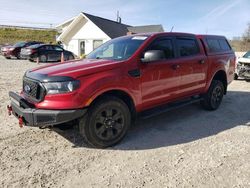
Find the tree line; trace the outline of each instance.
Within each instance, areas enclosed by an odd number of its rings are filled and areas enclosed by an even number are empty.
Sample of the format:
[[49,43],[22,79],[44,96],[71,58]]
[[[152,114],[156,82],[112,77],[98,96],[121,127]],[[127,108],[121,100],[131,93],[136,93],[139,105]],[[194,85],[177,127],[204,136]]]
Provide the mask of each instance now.
[[250,51],[250,22],[249,22],[245,31],[242,36],[238,39],[234,39],[230,41],[230,42],[232,46],[235,51]]

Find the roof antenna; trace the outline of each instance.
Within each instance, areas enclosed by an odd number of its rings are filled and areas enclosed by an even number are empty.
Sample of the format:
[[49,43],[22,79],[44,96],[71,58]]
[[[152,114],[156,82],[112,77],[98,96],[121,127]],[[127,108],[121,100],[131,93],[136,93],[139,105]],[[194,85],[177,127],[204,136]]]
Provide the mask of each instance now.
[[171,33],[173,31],[174,27],[173,25],[170,31]]
[[119,23],[121,23],[121,18],[118,10],[117,12],[117,17],[116,21]]

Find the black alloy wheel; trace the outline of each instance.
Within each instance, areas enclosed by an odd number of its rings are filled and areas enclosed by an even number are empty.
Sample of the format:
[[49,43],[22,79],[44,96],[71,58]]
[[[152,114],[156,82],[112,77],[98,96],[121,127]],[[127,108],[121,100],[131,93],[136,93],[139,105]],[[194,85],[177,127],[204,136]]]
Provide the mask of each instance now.
[[225,89],[224,86],[222,82],[218,80],[213,80],[211,84],[207,93],[203,96],[203,100],[201,102],[202,105],[205,109],[210,110],[217,110],[221,103],[225,92],[224,93]]
[[131,121],[131,114],[129,109],[126,103],[122,100],[116,97],[112,96],[107,96],[96,101],[92,104],[88,110],[87,114],[82,117],[79,122],[79,130],[85,141],[88,145],[99,148],[105,148],[117,144],[125,135],[130,125]]

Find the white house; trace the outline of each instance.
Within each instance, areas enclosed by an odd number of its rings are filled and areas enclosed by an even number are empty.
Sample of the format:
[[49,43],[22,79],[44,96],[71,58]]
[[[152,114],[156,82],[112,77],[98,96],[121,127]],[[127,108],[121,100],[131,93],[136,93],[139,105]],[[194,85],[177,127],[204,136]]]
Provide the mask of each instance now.
[[138,26],[134,27],[118,22],[110,20],[96,16],[81,12],[78,16],[72,18],[57,26],[56,27],[60,34],[57,38],[57,42],[62,42],[63,46],[66,50],[72,51],[75,54],[79,56],[81,55],[90,53],[94,49],[103,43],[111,39],[121,36],[126,35],[129,33],[135,33],[158,32],[164,32],[162,25],[156,25]]

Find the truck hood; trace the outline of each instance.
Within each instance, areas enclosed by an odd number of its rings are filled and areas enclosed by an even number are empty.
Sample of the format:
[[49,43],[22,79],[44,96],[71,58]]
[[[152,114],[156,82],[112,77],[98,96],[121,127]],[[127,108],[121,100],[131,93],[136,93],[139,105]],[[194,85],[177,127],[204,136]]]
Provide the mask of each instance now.
[[246,63],[250,63],[250,58],[246,58],[242,57],[238,59],[238,62]]
[[82,59],[84,60],[70,61],[62,63],[53,64],[53,65],[44,66],[30,70],[26,72],[26,76],[35,79],[39,77],[61,77],[63,76],[70,77],[75,79],[79,77],[84,76],[98,72],[103,71],[110,70],[118,67],[122,61],[118,61],[99,59]]

